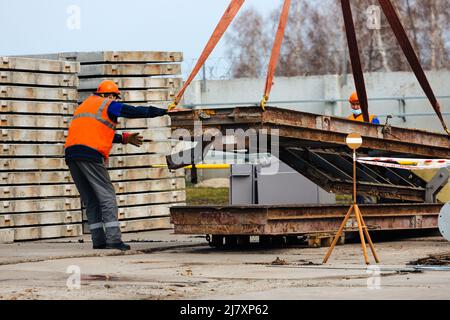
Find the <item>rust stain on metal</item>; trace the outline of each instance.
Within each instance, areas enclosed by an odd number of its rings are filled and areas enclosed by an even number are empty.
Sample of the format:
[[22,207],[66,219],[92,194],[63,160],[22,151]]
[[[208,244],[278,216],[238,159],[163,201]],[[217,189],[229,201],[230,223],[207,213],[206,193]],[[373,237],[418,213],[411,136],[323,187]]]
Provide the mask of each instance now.
[[[344,118],[332,117],[296,111],[270,107],[263,113],[257,107],[239,107],[230,109],[219,109],[209,119],[202,121],[203,129],[214,128],[218,129],[224,134],[227,129],[244,128],[252,128],[258,130],[279,129],[280,145],[284,144],[283,140],[288,138],[297,139],[297,143],[301,145],[302,141],[322,142],[345,147],[345,136],[351,132],[359,132],[363,137],[364,143],[362,148],[379,150],[389,152],[404,153],[418,156],[447,158],[450,154],[450,138],[446,135],[419,130],[395,127],[390,127],[390,134],[383,134],[383,126],[367,123],[350,121]],[[201,121],[200,115],[201,110],[180,112],[172,116],[172,129],[182,128],[193,134],[194,121]]]
[[[182,234],[206,234],[229,235],[273,235],[304,234],[324,232],[336,232],[348,208],[344,205],[277,206],[266,206],[252,205],[254,206],[200,207],[171,207],[171,222],[175,227],[175,233]],[[437,229],[437,220],[442,204],[378,204],[376,205],[361,205],[360,207],[367,225],[374,230]]]

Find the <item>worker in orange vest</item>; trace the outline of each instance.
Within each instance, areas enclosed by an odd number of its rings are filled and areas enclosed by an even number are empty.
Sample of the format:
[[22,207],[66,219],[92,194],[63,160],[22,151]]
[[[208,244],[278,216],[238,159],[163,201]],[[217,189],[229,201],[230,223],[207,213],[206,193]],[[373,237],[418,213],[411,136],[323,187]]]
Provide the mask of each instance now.
[[[348,119],[351,120],[355,121],[364,122],[364,120],[358,97],[357,92],[353,92],[350,97],[349,99],[352,115],[348,116]],[[370,123],[375,124],[380,124],[379,120],[376,115],[369,115]]]
[[[94,249],[110,249],[129,250],[130,246],[122,242],[120,227],[118,219],[118,209],[114,187],[110,179],[105,163],[108,159],[113,143],[131,144],[139,148],[143,142],[143,137],[136,133],[128,133],[116,134],[115,130],[118,123],[118,118],[149,118],[158,117],[168,114],[167,110],[151,106],[147,107],[136,107],[118,102],[121,93],[117,85],[113,81],[107,80],[100,83],[95,93],[87,98],[75,111],[69,130],[65,145],[65,159],[86,211]],[[170,112],[179,110],[175,109]]]

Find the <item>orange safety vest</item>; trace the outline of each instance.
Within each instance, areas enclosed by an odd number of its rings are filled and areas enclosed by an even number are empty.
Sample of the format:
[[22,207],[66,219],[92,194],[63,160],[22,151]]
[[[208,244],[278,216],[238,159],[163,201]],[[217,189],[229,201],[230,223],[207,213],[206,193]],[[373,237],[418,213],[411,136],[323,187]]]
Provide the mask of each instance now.
[[113,100],[100,97],[100,96],[93,95],[88,98],[75,110],[73,119],[70,125],[67,139],[64,147],[67,148],[76,145],[83,145],[94,149],[101,153],[105,158],[107,160],[112,147],[117,123],[110,120],[107,112],[109,106]]
[[[363,114],[358,115],[356,118],[355,118],[353,114],[347,117],[349,118],[347,119],[360,122],[364,122],[364,119]],[[373,119],[377,117],[374,115],[370,115],[369,122],[372,123]]]

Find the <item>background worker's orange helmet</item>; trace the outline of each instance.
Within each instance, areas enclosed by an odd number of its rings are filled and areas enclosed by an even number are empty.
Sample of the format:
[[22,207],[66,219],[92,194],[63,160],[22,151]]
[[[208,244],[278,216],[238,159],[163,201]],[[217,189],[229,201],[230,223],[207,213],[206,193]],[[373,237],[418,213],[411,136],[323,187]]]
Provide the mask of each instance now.
[[101,82],[98,87],[96,93],[101,94],[116,94],[116,95],[120,96],[121,93],[117,85],[113,81],[109,80],[105,80]]
[[349,98],[349,101],[351,104],[355,104],[359,103],[359,99],[357,93],[358,92],[353,92]]

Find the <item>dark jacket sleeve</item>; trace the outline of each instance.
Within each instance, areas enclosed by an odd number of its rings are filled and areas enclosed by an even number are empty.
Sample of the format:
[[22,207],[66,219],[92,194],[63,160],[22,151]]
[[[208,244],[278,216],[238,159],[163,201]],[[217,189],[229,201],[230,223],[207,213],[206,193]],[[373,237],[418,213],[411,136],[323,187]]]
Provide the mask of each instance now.
[[120,134],[115,134],[113,141],[113,143],[122,143],[122,135]]
[[153,106],[143,107],[137,107],[117,102],[113,102],[108,108],[108,114],[112,121],[117,121],[118,117],[127,118],[151,118],[163,116],[167,114],[167,109],[158,108]]

